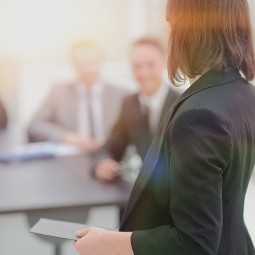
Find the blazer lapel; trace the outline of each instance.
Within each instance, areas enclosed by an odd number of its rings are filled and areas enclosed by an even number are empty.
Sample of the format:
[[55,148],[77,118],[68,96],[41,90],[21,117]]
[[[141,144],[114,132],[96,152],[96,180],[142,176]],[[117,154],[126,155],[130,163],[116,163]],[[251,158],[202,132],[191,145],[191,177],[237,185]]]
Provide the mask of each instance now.
[[144,160],[142,168],[137,178],[136,182],[132,191],[130,197],[128,204],[123,216],[121,223],[121,227],[124,225],[127,218],[130,214],[146,185],[157,163],[159,158],[162,145],[163,144],[166,131],[170,124],[176,112],[183,102],[189,98],[189,97],[198,92],[211,87],[220,85],[242,78],[238,70],[231,70],[226,73],[222,73],[210,71],[204,75],[184,92],[180,97],[171,107],[166,115],[166,117],[159,129],[156,136],[153,141]]

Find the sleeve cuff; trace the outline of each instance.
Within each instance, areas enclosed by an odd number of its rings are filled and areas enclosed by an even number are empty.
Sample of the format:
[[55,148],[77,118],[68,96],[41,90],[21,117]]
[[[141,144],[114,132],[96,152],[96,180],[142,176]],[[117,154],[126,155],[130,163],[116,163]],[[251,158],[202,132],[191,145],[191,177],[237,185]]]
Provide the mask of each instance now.
[[135,255],[149,255],[153,253],[153,251],[149,251],[148,242],[146,242],[146,240],[148,236],[148,230],[144,230],[142,231],[134,231],[131,236],[131,244],[134,254]]

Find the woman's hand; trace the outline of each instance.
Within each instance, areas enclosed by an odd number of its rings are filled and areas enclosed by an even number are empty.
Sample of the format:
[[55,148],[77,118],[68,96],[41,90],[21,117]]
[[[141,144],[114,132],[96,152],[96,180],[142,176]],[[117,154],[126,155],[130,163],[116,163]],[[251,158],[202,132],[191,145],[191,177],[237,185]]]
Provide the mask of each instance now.
[[102,229],[92,227],[94,228],[90,228],[77,232],[76,235],[81,238],[75,243],[75,247],[77,251],[80,255],[133,255],[133,251],[131,245],[131,233],[122,233],[113,231],[109,231]]
[[112,248],[110,242],[110,235],[109,231],[97,228],[89,228],[82,231],[77,232],[76,235],[81,238],[75,243],[75,247],[79,254],[84,255],[110,255],[109,251]]

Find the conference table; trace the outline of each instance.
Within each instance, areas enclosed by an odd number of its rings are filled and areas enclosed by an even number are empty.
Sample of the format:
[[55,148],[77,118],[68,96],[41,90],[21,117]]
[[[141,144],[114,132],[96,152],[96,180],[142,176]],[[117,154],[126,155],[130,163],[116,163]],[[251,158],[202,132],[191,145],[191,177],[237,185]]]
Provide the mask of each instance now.
[[[33,225],[40,217],[84,223],[89,208],[102,206],[114,206],[123,207],[127,203],[132,187],[131,183],[120,178],[110,183],[103,183],[93,178],[91,174],[91,157],[83,155],[69,157],[44,159],[8,164],[0,163],[0,214],[13,213],[24,213],[28,216],[29,226]],[[12,148],[15,144],[25,142],[12,132],[2,132],[0,135],[0,152]],[[62,240],[54,240],[56,246],[55,254],[60,254],[60,245]]]
[[103,183],[96,180],[91,176],[88,162],[89,160],[83,156],[57,159],[50,159],[38,160],[31,162],[24,162],[15,164],[7,165],[0,164],[0,213],[7,213],[28,212],[38,210],[46,210],[71,208],[80,207],[90,207],[106,205],[123,205],[127,202],[130,192],[130,184],[120,179],[110,183]]

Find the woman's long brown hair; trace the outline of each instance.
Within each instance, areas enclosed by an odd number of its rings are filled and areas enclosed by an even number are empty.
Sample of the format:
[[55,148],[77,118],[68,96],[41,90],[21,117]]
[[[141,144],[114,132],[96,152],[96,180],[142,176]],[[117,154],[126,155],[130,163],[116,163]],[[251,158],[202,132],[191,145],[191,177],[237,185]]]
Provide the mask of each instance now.
[[255,61],[248,2],[244,0],[168,0],[167,17],[170,24],[169,50],[168,65],[168,69],[170,80],[175,84],[182,81],[183,74],[192,78],[203,73],[209,69],[226,72],[233,68],[237,68],[242,71],[247,80],[253,80],[255,72]]

